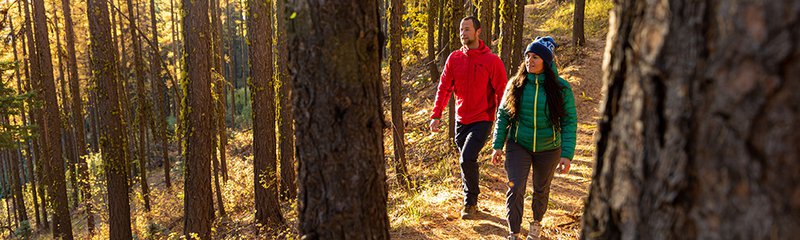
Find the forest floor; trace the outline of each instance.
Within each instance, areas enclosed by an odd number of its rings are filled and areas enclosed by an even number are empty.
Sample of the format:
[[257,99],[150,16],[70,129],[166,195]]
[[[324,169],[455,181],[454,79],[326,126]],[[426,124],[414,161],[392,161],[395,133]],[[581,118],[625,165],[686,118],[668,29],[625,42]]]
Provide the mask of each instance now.
[[[432,108],[438,80],[422,83],[404,85],[408,99],[404,104],[407,158],[409,171],[416,183],[413,190],[405,191],[398,189],[391,163],[393,158],[391,134],[386,130],[385,143],[390,188],[389,205],[390,209],[391,235],[393,239],[505,239],[508,235],[505,206],[507,186],[506,172],[502,164],[498,165],[491,164],[491,144],[487,143],[480,155],[480,185],[481,193],[478,200],[479,216],[476,220],[460,220],[460,212],[463,207],[463,196],[457,152],[451,139],[447,138],[447,131],[433,135],[428,129],[429,116]],[[535,36],[552,35],[560,45],[556,52],[560,75],[571,84],[574,92],[579,122],[575,155],[569,174],[556,174],[552,184],[548,209],[543,221],[542,239],[576,239],[580,237],[581,220],[594,166],[594,140],[602,95],[602,64],[605,41],[605,31],[597,31],[603,34],[587,34],[585,47],[577,48],[569,44],[572,32],[554,31],[551,21],[563,12],[555,9],[552,2],[539,3],[526,6],[525,42],[530,42]],[[532,186],[529,177],[522,228],[523,235],[528,231],[528,222],[532,220]],[[404,82],[409,83],[420,80],[414,76],[428,76],[425,68],[408,68],[404,73]],[[608,28],[603,26],[593,26],[603,30]],[[387,118],[390,114],[389,109],[385,109]]]
[[[403,79],[405,100],[403,104],[405,126],[407,166],[414,184],[407,190],[398,185],[393,167],[392,137],[387,127],[384,132],[384,144],[389,190],[388,214],[391,228],[390,232],[392,239],[504,239],[507,235],[505,199],[507,177],[503,166],[490,164],[490,144],[486,144],[480,155],[481,193],[479,200],[479,218],[475,220],[461,220],[462,196],[459,164],[453,141],[447,137],[447,131],[435,134],[428,130],[429,115],[433,105],[438,79],[430,80],[425,67],[417,63],[404,67]],[[552,35],[560,45],[556,52],[560,75],[572,85],[578,112],[578,128],[577,147],[569,174],[556,174],[551,190],[549,209],[543,220],[543,239],[576,239],[580,236],[581,218],[593,171],[594,141],[602,96],[602,64],[610,1],[594,1],[587,3],[587,25],[586,45],[582,47],[571,46],[571,6],[567,3],[560,5],[551,0],[526,6],[525,42],[531,42],[534,36]],[[248,130],[236,130],[231,133],[227,152],[230,177],[221,187],[226,216],[216,218],[213,231],[218,239],[297,238],[296,201],[285,201],[280,204],[287,223],[286,228],[266,230],[273,236],[265,238],[254,223],[252,152],[252,132]],[[183,186],[182,161],[178,159],[171,170],[173,188],[166,189],[163,170],[155,164],[150,169],[148,179],[151,190],[152,211],[144,211],[139,183],[132,185],[132,229],[136,239],[180,239],[183,231]],[[89,238],[83,205],[72,206],[73,231],[76,239],[108,239],[106,200],[105,187],[93,187],[97,233]],[[530,186],[528,182],[522,230],[524,235],[529,228],[526,223],[532,219]],[[91,155],[89,159],[96,181],[103,181],[102,166],[97,155]],[[34,239],[50,239],[48,232],[34,227],[35,222],[31,219]],[[384,94],[384,112],[388,123],[391,115],[388,94]],[[177,149],[172,149],[171,156],[177,160]],[[34,212],[28,199],[29,214]],[[387,82],[383,93],[389,93]],[[383,71],[388,80],[388,70]]]

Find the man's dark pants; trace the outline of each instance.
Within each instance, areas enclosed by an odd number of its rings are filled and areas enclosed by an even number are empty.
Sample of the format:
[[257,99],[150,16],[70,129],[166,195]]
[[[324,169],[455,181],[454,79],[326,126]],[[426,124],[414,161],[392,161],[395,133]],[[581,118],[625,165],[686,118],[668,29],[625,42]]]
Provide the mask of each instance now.
[[465,206],[473,206],[477,204],[477,199],[480,192],[479,187],[479,166],[477,161],[481,150],[484,146],[490,132],[493,123],[489,121],[482,121],[468,124],[456,123],[456,129],[455,142],[460,154],[459,162],[460,161],[462,181],[465,197],[464,202]]

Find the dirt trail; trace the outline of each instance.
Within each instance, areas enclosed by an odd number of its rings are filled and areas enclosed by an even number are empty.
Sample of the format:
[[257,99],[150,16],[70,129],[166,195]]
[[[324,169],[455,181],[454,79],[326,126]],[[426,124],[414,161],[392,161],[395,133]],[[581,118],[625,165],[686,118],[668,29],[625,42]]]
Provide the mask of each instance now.
[[[570,51],[556,53],[563,59],[569,59],[569,62],[560,62],[560,75],[572,84],[579,116],[579,124],[576,150],[570,173],[563,175],[557,173],[552,185],[549,208],[543,220],[543,239],[577,239],[580,233],[580,218],[583,213],[584,200],[587,195],[593,169],[594,139],[602,92],[602,73],[601,66],[604,48],[604,39],[587,39],[586,47],[578,52],[568,46],[558,51]],[[503,166],[490,164],[489,143],[481,153],[481,194],[479,198],[479,220],[461,220],[459,212],[461,208],[461,191],[456,160],[444,159],[454,165],[453,181],[449,181],[450,187],[434,197],[447,200],[434,201],[428,206],[438,213],[421,218],[417,227],[402,226],[392,229],[391,234],[393,239],[505,239],[507,235],[505,199],[507,177]],[[527,222],[532,220],[531,199],[531,183],[529,178],[526,196],[522,232],[527,233],[528,229]],[[424,131],[419,128],[410,128],[414,131]]]

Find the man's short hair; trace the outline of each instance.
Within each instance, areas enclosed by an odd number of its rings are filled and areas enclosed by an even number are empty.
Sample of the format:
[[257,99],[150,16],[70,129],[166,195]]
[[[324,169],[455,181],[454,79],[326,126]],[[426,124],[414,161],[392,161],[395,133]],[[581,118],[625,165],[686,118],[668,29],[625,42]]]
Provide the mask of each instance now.
[[463,17],[462,21],[471,20],[472,20],[474,27],[477,31],[477,29],[481,29],[481,24],[479,20],[475,17],[473,16],[469,16],[464,18]]

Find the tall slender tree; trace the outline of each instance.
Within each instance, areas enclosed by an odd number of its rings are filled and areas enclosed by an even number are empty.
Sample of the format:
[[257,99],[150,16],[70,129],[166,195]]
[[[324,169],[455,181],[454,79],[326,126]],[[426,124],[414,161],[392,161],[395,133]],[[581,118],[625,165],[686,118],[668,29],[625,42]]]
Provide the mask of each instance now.
[[155,105],[154,109],[155,125],[153,129],[155,141],[158,143],[158,149],[161,154],[161,158],[164,171],[165,180],[165,184],[169,189],[171,184],[170,173],[170,163],[168,153],[169,151],[166,130],[166,115],[167,109],[164,97],[167,91],[165,86],[160,63],[161,59],[159,44],[158,27],[158,18],[156,14],[156,0],[150,0],[151,35],[152,51],[150,65],[151,83]]
[[[15,150],[7,149],[4,151],[7,155],[8,165],[7,172],[7,176],[10,187],[11,193],[14,199],[14,206],[16,218],[17,222],[27,221],[28,218],[26,210],[25,203],[21,186],[20,175],[20,170],[19,168],[20,164],[19,153]],[[5,116],[3,120],[6,125],[10,125],[11,123],[8,116]]]
[[203,111],[212,107],[211,84],[211,53],[209,47],[210,43],[209,0],[184,0],[182,4],[183,10],[183,29],[191,29],[183,32],[185,42],[184,49],[185,53],[183,62],[187,77],[183,79],[184,92],[182,105],[188,108],[181,109],[185,123],[184,133],[186,141],[186,149],[184,149],[185,168],[184,201],[184,234],[188,239],[195,235],[201,239],[211,239],[211,225],[213,213],[213,203],[211,189],[211,164],[212,147],[211,140],[213,133],[209,131],[212,127],[213,121],[209,111]]
[[280,188],[281,196],[285,199],[293,199],[297,197],[295,150],[295,140],[294,119],[292,107],[292,81],[288,71],[288,51],[286,39],[287,30],[285,0],[276,0],[276,24],[277,28],[275,32],[277,57],[275,62],[276,70],[275,80],[279,85],[278,95],[279,103],[279,126],[278,130],[280,139],[279,141],[280,173]]
[[61,144],[63,145],[64,153],[63,157],[67,160],[71,186],[72,186],[72,198],[74,207],[78,207],[79,197],[79,190],[77,178],[77,168],[76,170],[77,157],[75,149],[73,128],[70,123],[71,105],[70,98],[67,93],[66,86],[65,75],[68,75],[64,69],[64,54],[61,42],[61,36],[57,8],[52,8],[53,24],[53,28],[56,41],[56,59],[58,63],[58,74],[57,78],[60,88],[60,101],[59,109],[63,111],[58,116],[63,116],[62,121],[62,126],[60,130],[62,134]]
[[[437,57],[437,52],[435,39],[436,35],[436,15],[439,10],[439,0],[429,0],[428,3],[427,29],[428,65],[429,73],[431,81],[434,82],[439,78],[439,73],[438,68],[436,62]],[[438,32],[442,31],[440,28]]]
[[212,34],[213,48],[214,80],[213,89],[215,97],[214,108],[217,115],[215,119],[214,124],[216,131],[214,133],[217,145],[215,146],[218,151],[219,161],[222,167],[220,173],[227,182],[227,167],[225,149],[227,142],[227,131],[225,127],[225,103],[224,105],[225,93],[224,88],[226,84],[223,68],[223,50],[222,25],[220,15],[220,0],[211,0],[212,17],[211,22],[213,30]]
[[64,163],[60,157],[62,153],[62,147],[59,142],[61,138],[60,121],[57,104],[49,43],[49,35],[47,30],[44,0],[33,0],[33,17],[35,28],[35,42],[37,49],[42,50],[38,52],[36,57],[40,67],[39,77],[35,79],[41,87],[44,104],[44,111],[47,115],[43,119],[45,142],[42,146],[44,154],[43,158],[47,166],[45,178],[48,185],[47,203],[53,210],[53,225],[52,230],[53,236],[65,239],[72,239],[72,229],[68,207],[64,171]]
[[93,208],[91,190],[89,184],[89,176],[87,164],[85,158],[82,157],[86,155],[86,143],[85,139],[82,109],[82,100],[80,92],[80,87],[75,45],[75,36],[71,11],[70,0],[62,0],[62,11],[64,16],[66,48],[68,61],[67,65],[69,72],[69,81],[71,97],[71,115],[74,137],[78,159],[77,158],[80,177],[80,188],[84,199],[85,211],[87,215],[87,227],[90,234],[94,233],[94,218],[92,214]]
[[383,43],[379,42],[380,29],[378,1],[354,0],[316,2],[300,1],[290,2],[289,7],[297,12],[297,18],[293,19],[289,29],[290,71],[294,77],[294,87],[296,95],[293,99],[297,128],[297,146],[316,146],[312,148],[298,148],[299,205],[298,210],[300,237],[314,239],[388,239],[387,193],[383,141],[383,117],[380,103],[381,95],[380,57]]
[[126,0],[128,8],[128,15],[130,35],[133,48],[134,76],[136,83],[136,102],[137,106],[136,115],[136,122],[138,133],[138,139],[137,156],[139,171],[138,173],[141,186],[145,210],[150,211],[149,189],[146,168],[148,159],[145,153],[147,121],[148,104],[145,95],[144,74],[141,43],[137,31],[137,23],[138,19],[135,13],[138,9],[132,4],[133,0]]
[[[32,164],[34,156],[33,154],[32,139],[25,139],[24,144],[27,156],[23,156],[23,160],[28,167],[21,170],[28,176],[28,180],[32,189],[32,197],[34,204],[34,211],[36,223],[40,225],[39,210],[39,206],[36,191],[36,182],[33,173],[33,164]],[[21,43],[22,55],[22,62],[18,56],[16,40],[17,38],[15,34],[11,34],[14,58],[14,62],[21,63],[24,73],[26,81],[30,81],[30,75],[28,67],[28,60],[27,51],[25,45],[26,40],[24,34],[21,34],[22,39]],[[23,82],[21,74],[19,72],[19,64],[15,69],[15,73],[17,81],[17,92],[21,94],[31,91],[27,84]],[[28,110],[31,106],[23,102],[22,105],[21,117],[23,126],[30,126],[26,116],[30,116],[29,112],[26,111],[26,105]],[[12,18],[9,13],[9,24],[11,29],[14,29]],[[23,15],[21,5],[24,4],[20,4],[17,9],[20,15]],[[21,184],[25,187],[25,181]]]
[[513,44],[514,32],[513,23],[515,12],[515,0],[500,0],[500,31],[501,31],[499,36],[500,40],[500,45],[497,47],[500,51],[500,57],[504,65],[507,69],[509,76],[513,67],[511,64],[511,59],[513,56],[511,55]]
[[[41,200],[39,206],[41,206],[41,222],[37,221],[38,228],[49,228],[45,199],[44,190],[48,183],[44,177],[45,172],[41,163],[47,159],[43,150],[42,146],[45,136],[41,132],[44,128],[44,121],[42,116],[41,107],[32,107],[29,108],[32,123],[37,126],[40,134],[32,140],[33,149],[36,159],[34,173],[38,178],[40,186],[38,190],[34,187],[34,199],[37,199],[37,195]],[[35,91],[39,93],[35,99],[41,99],[41,89],[39,85],[40,81],[40,66],[38,52],[33,35],[33,21],[31,17],[31,12],[29,8],[29,4],[24,4],[25,20],[25,39],[27,39],[27,55],[29,66],[29,76],[26,86],[26,92],[30,92]]]
[[391,130],[393,134],[394,150],[394,166],[399,185],[406,188],[410,187],[408,173],[406,165],[404,127],[402,103],[403,99],[402,92],[402,41],[403,27],[402,23],[403,13],[403,6],[400,0],[391,0],[389,8],[390,19],[388,27],[390,34],[390,80],[391,107],[392,123]]
[[[458,0],[449,0],[451,5],[448,24],[451,31],[455,32],[459,32],[459,34],[449,34],[449,44],[446,52],[448,53],[455,51],[461,47],[460,40],[460,23],[465,14],[464,7],[464,1]],[[452,94],[448,103],[448,139],[455,139],[455,120],[455,98]]]
[[284,221],[279,208],[277,178],[277,168],[275,118],[275,96],[273,72],[273,60],[272,42],[273,23],[272,18],[273,14],[271,1],[263,1],[247,0],[248,14],[247,22],[250,51],[251,84],[253,107],[253,120],[254,178],[256,217],[256,222],[265,227],[272,227],[282,225]]
[[524,15],[526,0],[516,0],[516,7],[514,12],[513,23],[513,38],[511,46],[509,61],[511,65],[506,65],[506,68],[512,73],[516,73],[522,62],[524,53],[524,49],[527,44],[523,42],[523,36],[525,35],[524,28]]
[[493,17],[495,7],[493,4],[496,0],[480,0],[480,12],[479,17],[482,24],[482,29],[481,36],[479,36],[484,42],[487,47],[492,48],[493,44],[493,30],[492,26],[494,19],[494,15]]
[[668,4],[647,1],[626,0],[615,2],[609,27],[603,77],[606,93],[601,108],[594,173],[583,217],[583,239],[790,239],[800,234],[800,208],[796,197],[800,189],[795,183],[800,180],[800,137],[794,129],[800,129],[800,48],[798,23],[800,3],[790,0],[756,2],[744,1],[672,1]]
[[585,8],[585,4],[586,0],[575,0],[574,3],[575,4],[573,20],[573,24],[572,43],[577,46],[583,46],[585,43],[584,24]]
[[104,170],[107,181],[109,226],[109,239],[132,239],[128,185],[126,166],[128,157],[126,150],[127,135],[124,130],[123,111],[120,106],[119,83],[120,79],[116,54],[118,50],[107,46],[114,46],[110,35],[113,27],[109,21],[109,15],[107,1],[99,0],[87,0],[87,17],[89,21],[91,60],[92,78],[96,86],[98,114],[100,130],[105,137],[99,138],[99,143],[102,150]]

